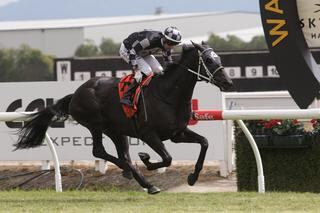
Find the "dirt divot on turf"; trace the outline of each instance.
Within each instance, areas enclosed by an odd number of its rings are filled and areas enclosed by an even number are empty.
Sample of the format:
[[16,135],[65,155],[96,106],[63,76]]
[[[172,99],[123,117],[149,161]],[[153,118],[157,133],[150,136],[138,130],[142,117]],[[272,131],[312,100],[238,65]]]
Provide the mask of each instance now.
[[[194,164],[189,163],[185,164],[179,164],[175,163],[162,173],[155,171],[148,171],[142,163],[136,165],[150,183],[158,187],[163,191],[172,192],[232,192],[237,191],[236,182],[236,178],[234,173],[225,178],[219,176],[219,167],[215,164],[205,164],[197,182],[194,186],[189,186],[187,183],[187,176],[194,171]],[[125,190],[142,191],[142,189],[134,179],[130,180],[127,179],[122,176],[122,170],[121,170],[112,164],[108,164],[108,169],[104,175],[95,170],[93,165],[72,165],[65,165],[61,167],[62,182],[63,190],[72,190],[76,189],[83,190]],[[45,173],[34,179],[25,183],[24,182],[40,173],[39,172],[25,176],[13,177],[9,177],[16,175],[39,171],[39,166],[25,165],[0,165],[0,190],[9,190],[17,187],[23,190],[42,189],[55,189],[54,172]],[[20,187],[20,183],[24,183]]]

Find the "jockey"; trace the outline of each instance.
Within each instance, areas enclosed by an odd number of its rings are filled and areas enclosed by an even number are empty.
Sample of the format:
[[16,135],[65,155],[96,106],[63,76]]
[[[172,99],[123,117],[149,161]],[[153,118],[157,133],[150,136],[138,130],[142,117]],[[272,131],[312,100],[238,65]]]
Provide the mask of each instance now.
[[172,59],[171,55],[173,47],[181,43],[181,34],[179,30],[175,27],[167,27],[163,33],[159,31],[147,30],[132,33],[125,39],[121,45],[119,52],[120,56],[129,64],[130,64],[135,75],[134,78],[135,79],[129,86],[124,96],[120,101],[120,103],[132,106],[131,96],[135,89],[142,81],[143,77],[148,76],[153,73],[158,74],[163,74],[163,68],[157,60],[152,54],[161,51],[166,65],[172,63]]

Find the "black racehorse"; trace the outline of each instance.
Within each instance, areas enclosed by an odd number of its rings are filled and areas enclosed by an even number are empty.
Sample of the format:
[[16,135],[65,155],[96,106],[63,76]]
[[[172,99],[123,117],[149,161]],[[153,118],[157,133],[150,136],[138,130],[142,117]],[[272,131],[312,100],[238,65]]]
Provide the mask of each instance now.
[[[179,63],[168,66],[164,75],[155,76],[143,91],[144,101],[139,100],[138,105],[140,110],[137,114],[135,119],[128,119],[125,115],[119,100],[118,87],[119,79],[110,77],[98,77],[90,79],[78,88],[74,94],[67,95],[56,103],[33,115],[30,121],[21,129],[19,140],[15,145],[17,149],[31,148],[41,145],[49,125],[57,119],[66,118],[70,115],[80,124],[84,126],[91,132],[93,140],[93,148],[92,152],[94,156],[111,162],[123,169],[123,176],[129,178],[133,176],[142,187],[148,189],[148,193],[155,194],[161,190],[150,184],[145,179],[131,162],[127,136],[138,138],[145,142],[158,154],[162,157],[162,162],[153,163],[149,161],[150,157],[147,153],[139,153],[140,158],[149,170],[170,166],[172,158],[166,149],[162,141],[169,139],[175,143],[195,143],[200,144],[201,150],[195,166],[194,172],[189,175],[187,180],[189,185],[193,185],[197,180],[203,165],[208,146],[208,142],[206,138],[190,130],[187,125],[191,115],[191,102],[193,91],[197,81],[206,81],[217,86],[223,91],[230,89],[233,85],[231,81],[226,74],[219,58],[212,49],[203,43],[199,44],[192,43],[192,45],[184,45]],[[102,143],[102,134],[107,135],[114,143],[118,154],[118,158],[106,153]]]

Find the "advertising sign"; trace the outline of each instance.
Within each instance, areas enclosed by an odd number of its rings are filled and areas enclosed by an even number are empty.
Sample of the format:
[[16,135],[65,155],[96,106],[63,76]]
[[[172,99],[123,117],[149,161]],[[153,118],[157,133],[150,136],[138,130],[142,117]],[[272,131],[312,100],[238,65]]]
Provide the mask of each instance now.
[[[73,92],[83,83],[78,81],[71,81],[69,82],[47,82],[3,83],[0,84],[0,95],[1,99],[0,108],[0,112],[27,111],[32,111],[42,107],[50,105],[55,101]],[[53,123],[48,132],[56,148],[60,160],[92,160],[96,159],[92,154],[92,139],[89,131],[84,127],[74,122],[66,121]],[[0,122],[0,136],[1,140],[0,147],[0,160],[51,160],[52,157],[45,142],[42,147],[32,149],[12,151],[14,149],[13,144],[16,143],[18,137],[16,133],[23,124],[23,122]],[[224,148],[225,144],[222,143],[224,137],[223,133],[223,125],[222,121],[207,121],[205,122],[198,122],[196,125],[190,126],[191,129],[204,136],[208,139],[209,145],[206,160],[224,160]],[[205,83],[199,83],[197,84],[194,98],[198,99],[200,109],[214,109],[212,108],[222,109],[222,104],[221,93],[217,88]],[[166,148],[172,156],[174,160],[197,160],[200,150],[200,144],[175,144],[170,141],[165,141]],[[161,158],[143,142],[135,138],[129,138],[130,146],[130,152],[133,160],[139,160],[137,152],[146,152],[150,154],[153,160],[160,160]],[[117,157],[115,148],[112,141],[108,137],[104,136],[103,143],[107,152]]]
[[291,96],[300,108],[307,108],[319,94],[320,86],[320,71],[309,49],[301,29],[301,24],[306,24],[313,31],[317,21],[308,19],[307,24],[304,19],[300,22],[298,14],[297,3],[295,0],[291,1],[273,0],[260,0],[260,11],[266,40],[271,54],[273,58],[278,72],[282,81],[286,86]]
[[320,47],[320,0],[297,0],[298,16],[299,14],[300,21],[300,25],[302,29],[305,38],[308,44],[308,46],[313,48],[316,47]]

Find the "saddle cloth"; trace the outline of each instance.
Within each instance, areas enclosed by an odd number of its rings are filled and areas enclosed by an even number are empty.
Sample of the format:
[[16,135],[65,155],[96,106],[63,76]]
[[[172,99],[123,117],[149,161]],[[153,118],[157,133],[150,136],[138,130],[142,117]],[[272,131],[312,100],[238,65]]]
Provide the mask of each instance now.
[[[131,100],[133,100],[133,106],[131,107],[127,105],[122,104],[122,107],[126,117],[130,118],[137,112],[138,108],[137,108],[139,97],[140,97],[141,87],[146,86],[149,84],[153,76],[153,72],[152,74],[143,79],[141,83],[137,88],[135,92],[133,93],[133,97],[131,97]],[[127,90],[128,87],[134,79],[134,74],[129,74],[129,75],[122,77],[119,83],[118,84],[118,88],[120,100],[122,98]]]

